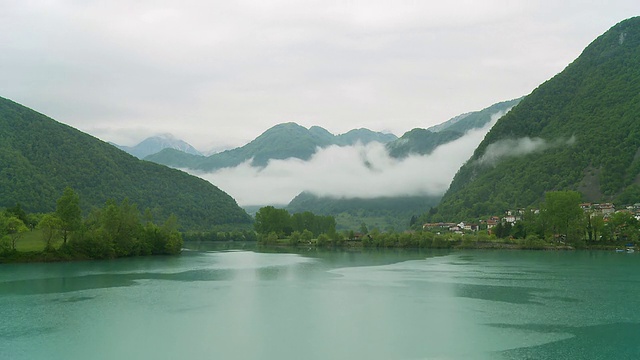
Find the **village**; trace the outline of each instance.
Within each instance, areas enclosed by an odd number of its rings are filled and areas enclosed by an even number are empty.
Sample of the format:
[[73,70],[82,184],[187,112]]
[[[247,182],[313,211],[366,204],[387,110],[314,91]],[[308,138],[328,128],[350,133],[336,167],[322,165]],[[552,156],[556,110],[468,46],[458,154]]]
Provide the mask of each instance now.
[[[431,231],[442,232],[446,231],[454,233],[461,234],[486,230],[489,235],[494,233],[493,229],[500,224],[510,226],[514,226],[529,214],[540,215],[540,209],[518,209],[516,210],[507,210],[503,216],[491,216],[485,219],[480,219],[476,222],[472,223],[459,222],[459,223],[448,222],[426,223],[421,226],[424,231]],[[581,203],[580,207],[585,214],[589,213],[591,218],[599,216],[607,223],[613,213],[626,213],[630,214],[638,221],[640,221],[640,203],[622,207],[617,210],[613,203]]]

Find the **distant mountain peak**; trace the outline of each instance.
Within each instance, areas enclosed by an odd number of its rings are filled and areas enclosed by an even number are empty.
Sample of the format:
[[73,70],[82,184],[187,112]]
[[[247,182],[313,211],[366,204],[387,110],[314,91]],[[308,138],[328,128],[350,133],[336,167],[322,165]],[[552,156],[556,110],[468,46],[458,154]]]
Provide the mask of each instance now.
[[112,144],[124,151],[141,159],[142,159],[150,155],[158,153],[165,149],[173,149],[181,151],[188,154],[202,156],[202,154],[192,146],[186,142],[177,138],[172,134],[166,132],[146,138],[137,145],[131,147],[118,145],[113,143]]
[[253,166],[266,166],[270,160],[294,158],[308,161],[318,149],[334,145],[343,146],[353,145],[357,143],[367,144],[373,141],[384,143],[397,139],[396,135],[377,132],[366,129],[355,129],[340,135],[335,135],[320,126],[313,126],[308,129],[294,122],[288,122],[275,125],[268,129],[249,143],[241,147],[225,151],[200,158],[184,154],[180,157],[176,152],[166,151],[146,157],[147,160],[174,167],[198,170],[209,171],[221,168],[236,166],[250,159]]

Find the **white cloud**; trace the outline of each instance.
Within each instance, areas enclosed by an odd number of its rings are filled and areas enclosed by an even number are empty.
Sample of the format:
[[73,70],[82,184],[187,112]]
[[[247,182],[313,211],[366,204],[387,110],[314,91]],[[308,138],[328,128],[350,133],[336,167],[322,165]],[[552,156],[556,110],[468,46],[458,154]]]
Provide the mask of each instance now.
[[461,138],[437,148],[429,155],[425,156],[412,155],[402,160],[391,158],[382,144],[374,143],[344,147],[333,146],[318,150],[308,162],[297,159],[271,160],[265,168],[252,167],[249,161],[236,167],[221,169],[213,173],[197,175],[215,184],[233,197],[242,205],[286,204],[302,191],[308,191],[322,196],[339,197],[357,197],[368,198],[384,196],[419,195],[441,195],[445,192],[458,169],[470,156],[499,116],[495,116],[492,122],[484,128],[471,131]]
[[495,165],[502,159],[509,157],[519,157],[538,152],[542,152],[551,148],[574,145],[576,140],[575,135],[568,139],[556,139],[552,141],[548,141],[542,138],[537,137],[533,138],[526,137],[515,139],[506,139],[498,141],[487,146],[484,154],[478,159],[478,163],[482,165]]

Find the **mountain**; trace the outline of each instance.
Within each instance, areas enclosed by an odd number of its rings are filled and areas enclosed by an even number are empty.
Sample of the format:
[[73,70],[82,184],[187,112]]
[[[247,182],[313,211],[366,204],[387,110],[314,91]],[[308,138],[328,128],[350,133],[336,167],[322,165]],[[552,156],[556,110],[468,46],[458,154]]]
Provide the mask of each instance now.
[[519,98],[494,104],[482,110],[459,115],[443,123],[431,127],[427,129],[416,128],[406,133],[400,138],[394,141],[390,141],[386,145],[389,155],[395,158],[404,158],[412,154],[421,155],[426,155],[431,153],[435,148],[439,146],[455,140],[461,137],[470,130],[483,127],[491,121],[493,117],[503,115],[520,102],[523,98]]
[[445,130],[438,132],[433,132],[426,129],[416,128],[406,133],[399,139],[386,144],[387,150],[390,156],[396,158],[404,158],[412,154],[421,155],[426,155],[432,152],[435,148],[439,146],[455,140],[463,136],[462,132]]
[[202,154],[191,145],[184,141],[176,138],[170,134],[164,134],[156,136],[149,137],[133,147],[125,146],[121,146],[114,143],[109,143],[128,153],[142,159],[148,156],[159,152],[167,148],[181,151],[188,154],[201,156]]
[[120,200],[127,198],[141,209],[149,208],[161,218],[165,218],[172,213],[178,217],[181,227],[185,230],[205,229],[218,224],[247,224],[252,220],[230,196],[208,182],[180,171],[138,159],[106,143],[7,99],[0,98],[0,207],[8,207],[20,203],[25,210],[31,212],[50,212],[55,209],[56,201],[62,194],[65,187],[72,187],[80,196],[82,209],[87,212],[93,207],[102,207],[108,199]]
[[492,116],[499,114],[503,114],[507,112],[521,101],[523,97],[516,99],[500,102],[478,111],[471,112],[459,115],[443,123],[431,127],[426,129],[436,133],[446,130],[464,133],[472,129],[483,127],[492,120]]
[[399,231],[409,228],[411,218],[424,212],[439,202],[440,197],[426,196],[415,196],[381,197],[368,199],[364,198],[337,198],[317,196],[311,193],[303,192],[294,198],[286,208],[291,213],[298,213],[310,211],[318,215],[331,215],[336,218],[337,230],[353,230],[360,229],[362,222],[370,229],[377,228],[381,230],[393,229]]
[[322,128],[315,126],[308,129],[295,123],[283,123],[269,129],[245,146],[204,157],[185,154],[179,154],[175,149],[166,149],[158,153],[146,157],[145,159],[157,163],[179,168],[187,168],[204,171],[212,171],[220,168],[236,166],[251,159],[251,166],[266,166],[269,160],[295,158],[307,160],[320,148],[324,148],[333,145],[345,146],[360,142],[365,144],[374,141],[385,142],[395,139],[395,135],[379,133],[364,129],[354,130],[342,135],[334,135]]
[[505,210],[538,205],[547,190],[576,190],[581,192],[585,201],[616,201],[631,204],[640,200],[640,16],[621,22],[592,42],[575,61],[554,77],[541,85],[498,121],[475,151],[470,160],[458,171],[440,205],[431,212],[431,217],[454,220],[501,213]]
[[342,146],[354,145],[357,143],[367,144],[371,142],[379,142],[384,144],[397,139],[398,138],[394,134],[375,132],[368,129],[360,128],[362,129],[355,129],[343,134],[335,136],[335,144]]

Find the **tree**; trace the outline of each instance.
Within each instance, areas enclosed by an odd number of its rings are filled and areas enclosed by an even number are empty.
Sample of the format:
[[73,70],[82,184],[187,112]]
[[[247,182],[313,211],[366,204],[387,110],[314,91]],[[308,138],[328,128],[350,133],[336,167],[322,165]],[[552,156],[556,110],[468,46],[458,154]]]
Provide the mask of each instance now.
[[28,229],[22,220],[15,216],[9,216],[6,222],[6,230],[11,240],[11,249],[16,251],[16,243]]
[[255,230],[260,234],[266,235],[272,232],[283,235],[289,235],[292,231],[290,214],[284,209],[277,209],[272,206],[261,207],[256,214],[256,220],[254,226]]
[[365,223],[363,221],[360,226],[360,233],[361,231],[362,235],[364,235],[368,234],[369,231]]
[[59,218],[53,214],[45,214],[42,218],[37,227],[42,231],[42,235],[45,245],[45,251],[49,251],[53,250],[53,241],[56,237],[60,236],[61,222]]
[[301,237],[301,238],[303,241],[310,242],[313,238],[313,233],[310,231],[306,229],[302,232]]
[[17,204],[13,207],[7,208],[5,212],[6,212],[8,216],[12,216],[12,215],[23,221],[23,222],[26,226],[28,222],[27,214],[22,208],[20,203],[15,203]]
[[525,239],[527,236],[526,228],[525,224],[521,221],[519,221],[514,224],[511,230],[512,236],[517,239]]
[[503,223],[500,221],[493,227],[492,232],[498,238],[504,238],[505,236],[505,231]]
[[638,222],[633,215],[627,212],[616,212],[609,218],[609,222],[608,224],[612,230],[614,236],[616,240],[621,241],[636,241],[638,238]]
[[74,192],[69,186],[64,189],[63,195],[57,200],[56,215],[61,220],[61,228],[63,240],[63,243],[66,244],[70,233],[79,229],[82,220],[81,211],[79,204],[79,195]]
[[595,241],[599,241],[605,228],[605,223],[604,218],[602,215],[598,214],[593,214],[590,218],[591,227],[593,232],[593,240]]
[[317,245],[320,246],[326,246],[329,242],[330,239],[328,235],[324,234],[320,234],[317,239]]
[[293,231],[290,237],[290,245],[297,245],[301,238],[301,233],[298,231]]
[[575,191],[550,191],[545,194],[544,214],[555,236],[556,235],[565,235],[569,241],[576,241],[583,232],[579,225],[580,222],[583,217],[583,211],[580,206],[581,194]]

